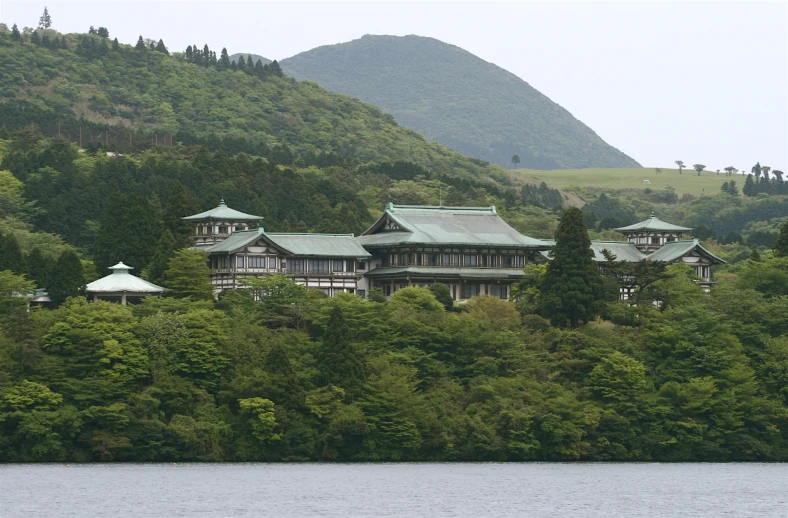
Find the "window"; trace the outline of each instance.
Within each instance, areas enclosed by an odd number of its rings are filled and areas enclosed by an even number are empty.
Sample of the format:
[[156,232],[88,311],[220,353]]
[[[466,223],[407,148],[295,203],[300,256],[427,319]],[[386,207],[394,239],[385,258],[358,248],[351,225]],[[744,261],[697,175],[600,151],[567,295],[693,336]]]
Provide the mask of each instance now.
[[402,266],[406,266],[409,265],[409,254],[400,254],[399,258],[399,262],[398,264]]
[[271,269],[277,269],[277,257],[272,256],[268,258],[268,268]]
[[247,229],[245,227],[237,226],[236,226],[234,230],[237,231],[243,231]]
[[508,287],[504,285],[492,285],[490,294],[495,297],[497,297],[505,300],[508,299]]
[[335,259],[334,261],[333,259],[333,271],[336,272],[340,272],[344,271],[345,265],[345,264],[344,260]]
[[309,273],[312,274],[326,275],[330,273],[329,259],[310,259],[308,267],[309,267]]
[[237,268],[244,268],[244,256],[237,256]]
[[360,288],[357,292],[357,295],[361,298],[366,298],[366,290],[362,290]]
[[476,255],[464,255],[463,258],[463,265],[473,267],[478,266],[478,256]]
[[218,229],[218,233],[220,234],[224,234],[228,233],[228,227],[226,226],[219,226]]
[[652,236],[651,239],[651,244],[660,244],[660,238],[656,236]]
[[302,259],[289,259],[287,262],[287,273],[305,273],[306,261]]
[[415,264],[419,266],[423,265],[423,262],[424,254],[420,253],[416,253],[415,256]]
[[479,294],[479,285],[475,284],[465,284],[463,288],[463,298],[467,299]]
[[247,268],[266,268],[266,258],[261,256],[248,256],[247,259]]
[[440,264],[440,254],[429,254],[427,257],[427,265],[430,266],[439,266]]
[[346,272],[354,272],[355,262],[354,260],[347,260],[345,261],[346,267]]
[[357,270],[366,270],[366,262],[358,262]]

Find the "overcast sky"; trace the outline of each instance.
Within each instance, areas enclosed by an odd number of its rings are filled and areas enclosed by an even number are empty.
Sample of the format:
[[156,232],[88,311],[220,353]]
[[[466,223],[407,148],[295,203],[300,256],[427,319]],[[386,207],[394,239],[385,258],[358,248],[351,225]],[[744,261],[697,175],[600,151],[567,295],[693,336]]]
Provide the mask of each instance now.
[[704,163],[712,170],[730,165],[747,170],[756,162],[785,171],[788,164],[788,1],[746,2],[715,1],[547,2],[412,2],[333,2],[130,1],[0,0],[0,22],[34,27],[47,4],[55,27],[62,32],[86,32],[90,25],[107,27],[112,37],[133,45],[139,35],[164,40],[171,51],[181,51],[193,43],[230,51],[256,53],[272,59],[282,59],[318,46],[349,41],[365,34],[418,35],[436,38],[460,47],[519,76],[596,131],[605,140],[646,166],[670,166],[679,158],[687,164]]

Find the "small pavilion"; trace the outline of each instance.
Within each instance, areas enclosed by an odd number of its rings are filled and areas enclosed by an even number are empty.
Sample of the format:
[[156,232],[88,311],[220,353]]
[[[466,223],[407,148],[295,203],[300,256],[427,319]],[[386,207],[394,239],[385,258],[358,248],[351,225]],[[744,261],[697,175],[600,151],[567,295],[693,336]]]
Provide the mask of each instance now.
[[88,284],[85,293],[95,301],[100,300],[119,302],[124,306],[129,302],[139,302],[143,298],[149,296],[160,296],[166,289],[128,273],[134,268],[126,265],[122,262],[108,268],[113,272],[111,274]]

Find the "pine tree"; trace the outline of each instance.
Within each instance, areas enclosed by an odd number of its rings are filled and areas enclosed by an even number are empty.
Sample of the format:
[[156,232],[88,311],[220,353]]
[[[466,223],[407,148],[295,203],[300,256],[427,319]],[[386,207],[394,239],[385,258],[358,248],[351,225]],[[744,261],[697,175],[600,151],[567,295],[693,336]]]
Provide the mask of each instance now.
[[[60,48],[62,49],[66,49],[68,48],[67,43],[65,36],[66,35],[62,35],[60,41]],[[117,39],[115,41],[117,44]]]
[[186,48],[185,55],[185,61],[191,63],[194,59],[194,55],[193,50],[191,45],[190,45]]
[[11,37],[12,40],[17,41],[21,41],[22,37],[17,25],[18,24],[14,24],[12,28]]
[[246,66],[246,62],[244,56],[240,55],[237,60],[237,62],[236,66],[238,70],[244,70]]
[[776,257],[788,257],[788,219],[782,226],[777,239],[774,246],[774,253]]
[[223,48],[221,52],[221,57],[217,67],[221,70],[226,70],[231,68],[231,65],[228,53],[226,48]]
[[743,194],[751,197],[756,195],[756,186],[752,175],[747,175],[744,186],[742,190]]
[[165,45],[164,44],[162,39],[160,39],[157,45],[155,50],[166,55],[170,55]]
[[54,266],[51,260],[42,253],[39,247],[35,247],[28,255],[26,259],[27,267],[27,275],[30,280],[34,281],[38,288],[47,288],[52,270]]
[[298,409],[303,407],[305,401],[303,389],[288,357],[286,348],[277,341],[269,351],[265,359],[265,370],[271,375],[267,384],[265,392],[266,397],[272,400],[277,404],[281,404],[291,409]]
[[177,251],[170,257],[167,269],[164,274],[165,280],[165,287],[171,289],[166,295],[183,298],[188,297],[199,300],[213,300],[213,286],[210,279],[210,270],[207,265],[207,255],[204,251],[192,249],[183,249]]
[[362,388],[365,377],[363,364],[357,356],[355,349],[350,341],[349,329],[345,321],[343,311],[339,305],[335,304],[332,310],[326,330],[317,353],[318,367],[321,373],[322,382],[327,385],[336,385],[345,389],[351,394],[358,394]]
[[262,63],[260,59],[258,59],[254,67],[254,75],[257,77],[262,78],[263,76],[263,67]]
[[269,73],[272,75],[279,77],[283,77],[284,75],[282,70],[280,66],[277,61],[278,60],[275,60],[269,64]]
[[108,39],[109,37],[109,32],[107,28],[103,27],[99,27],[96,33],[98,35],[103,38]]
[[135,50],[140,51],[142,51],[146,50],[146,47],[143,39],[141,35],[140,35],[138,39],[138,41],[135,46]]
[[246,69],[247,73],[251,75],[254,75],[254,68],[255,68],[253,60],[251,55],[247,55]]
[[38,31],[36,30],[35,32],[34,30],[31,36],[31,43],[36,44],[36,45],[40,44],[40,36],[38,35]]
[[47,29],[51,27],[52,23],[50,15],[46,6],[45,6],[43,14],[40,18],[39,25],[39,29]]
[[541,286],[540,312],[551,320],[554,325],[577,327],[581,322],[586,323],[599,312],[604,294],[602,279],[592,251],[582,212],[579,208],[570,208],[565,211],[561,219],[556,235],[556,243]]
[[162,234],[157,244],[156,250],[150,263],[144,271],[143,277],[154,284],[163,284],[165,279],[164,275],[168,267],[169,259],[176,249],[176,240],[170,230],[165,230]]
[[17,240],[13,234],[5,236],[0,235],[0,270],[9,270],[17,274],[22,274],[26,273],[25,261]]
[[119,42],[117,38],[118,37],[114,38],[112,45],[112,49],[114,50],[118,50],[119,48]]
[[94,258],[97,268],[101,271],[121,261],[141,272],[153,257],[161,231],[158,212],[142,197],[135,195],[115,195],[109,198],[99,220],[100,228],[96,238]]
[[182,219],[187,216],[194,214],[200,209],[197,200],[190,196],[181,182],[176,182],[171,195],[167,200],[163,216],[164,224],[167,229],[169,229],[177,242],[177,248],[185,247],[189,245],[189,237],[194,230],[192,224]]
[[83,295],[85,286],[84,271],[79,257],[72,250],[67,250],[61,254],[56,263],[47,287],[47,291],[53,303],[58,304],[64,302],[67,298]]

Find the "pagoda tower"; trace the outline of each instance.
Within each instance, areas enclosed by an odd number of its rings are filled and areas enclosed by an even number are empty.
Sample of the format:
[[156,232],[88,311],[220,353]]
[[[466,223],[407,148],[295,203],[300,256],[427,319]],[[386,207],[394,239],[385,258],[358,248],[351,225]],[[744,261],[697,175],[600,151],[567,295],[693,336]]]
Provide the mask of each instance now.
[[684,233],[692,231],[692,228],[683,227],[675,225],[662,221],[652,212],[649,219],[624,227],[614,229],[624,234],[627,238],[628,242],[634,244],[641,252],[648,253],[658,250],[668,243],[679,241]]
[[205,248],[216,244],[226,239],[235,232],[253,229],[258,227],[263,217],[248,214],[229,208],[222,199],[217,207],[198,214],[182,218],[183,220],[192,222],[194,226],[194,233],[190,236],[197,248]]

